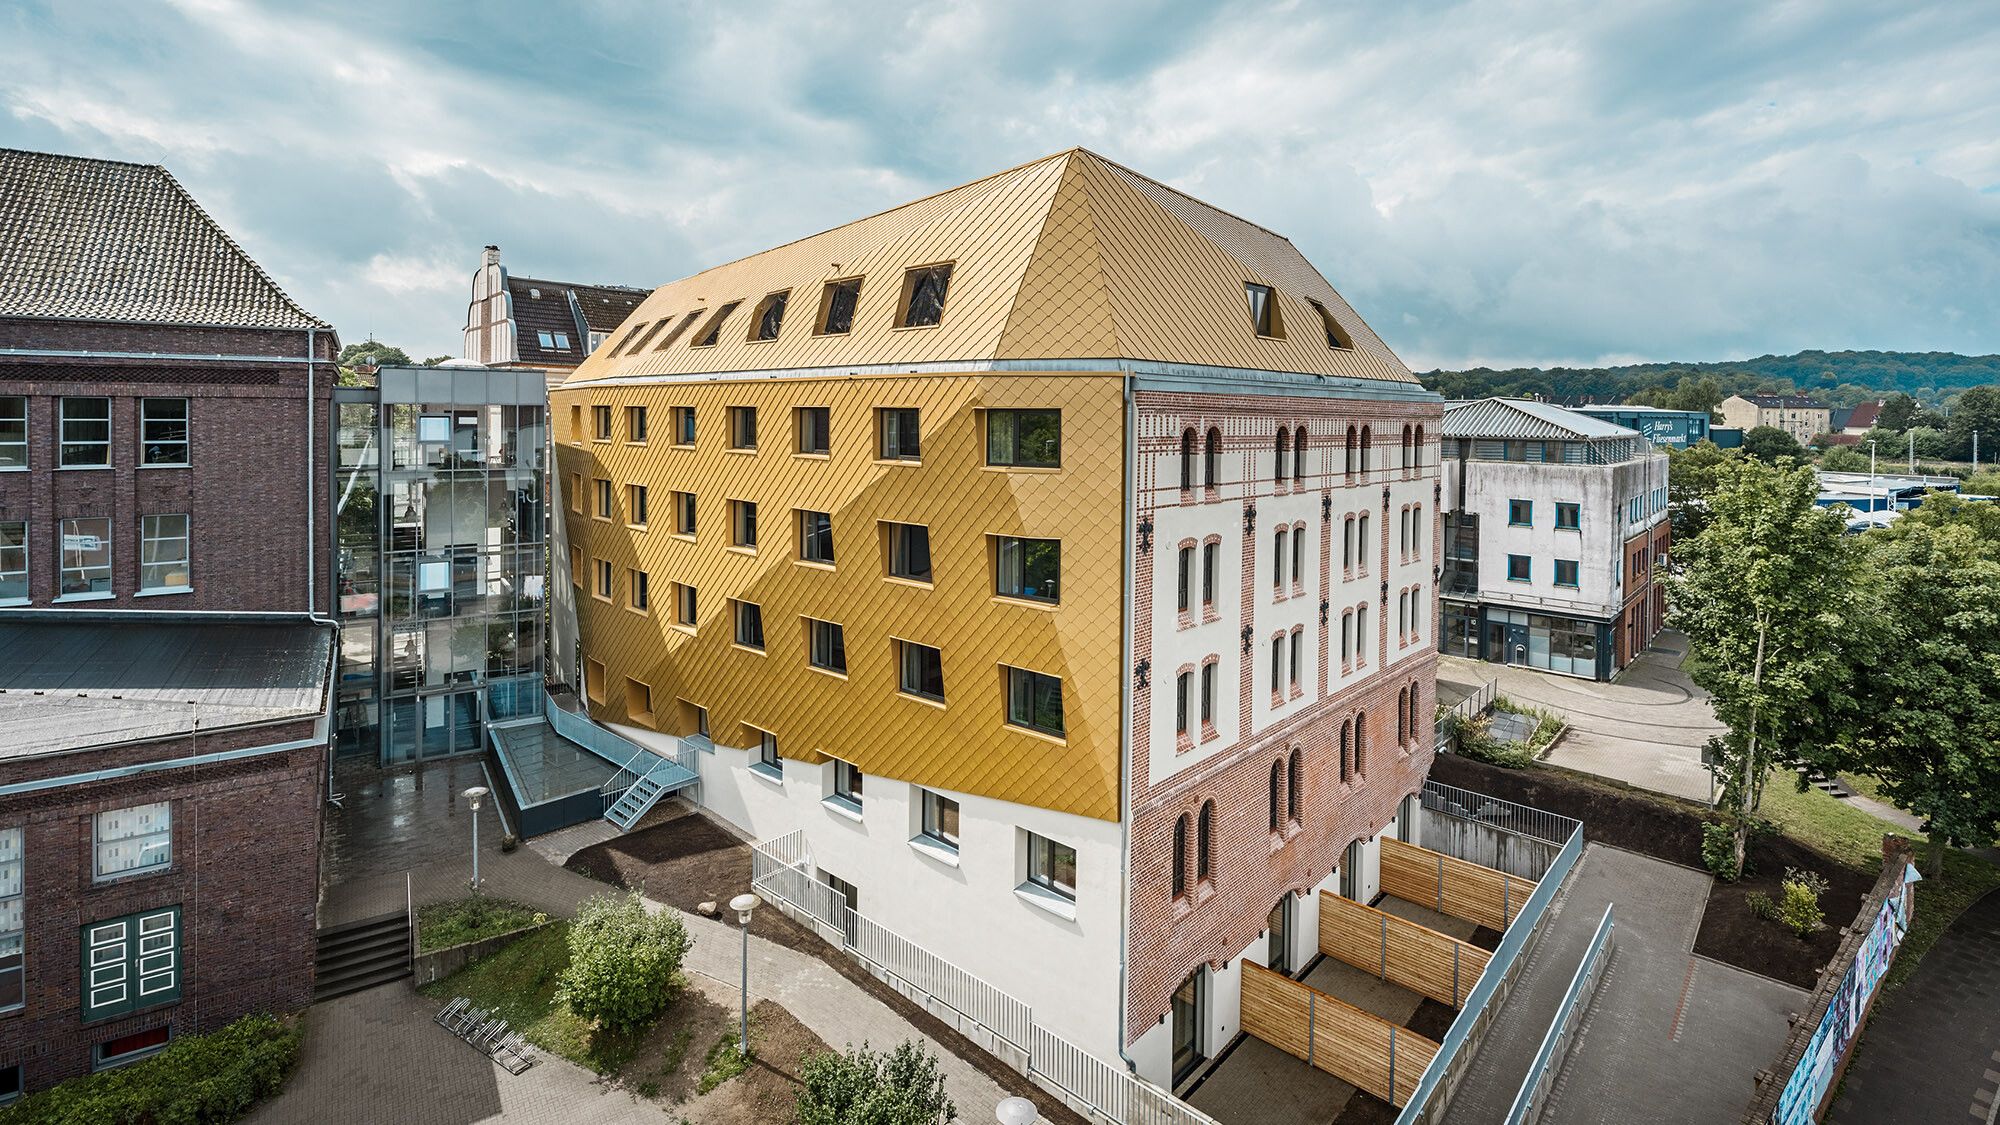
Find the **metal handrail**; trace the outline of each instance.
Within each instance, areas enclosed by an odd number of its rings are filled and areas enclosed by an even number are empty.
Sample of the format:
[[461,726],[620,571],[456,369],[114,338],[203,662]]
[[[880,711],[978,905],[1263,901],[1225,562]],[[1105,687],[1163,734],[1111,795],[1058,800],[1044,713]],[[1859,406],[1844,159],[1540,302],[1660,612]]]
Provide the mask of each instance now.
[[1528,1071],[1508,1113],[1505,1125],[1533,1125],[1547,1107],[1542,1095],[1559,1070],[1575,1021],[1588,1005],[1602,975],[1614,928],[1614,903],[1608,905],[1586,952],[1571,981],[1557,1015],[1544,1036],[1535,1059]]

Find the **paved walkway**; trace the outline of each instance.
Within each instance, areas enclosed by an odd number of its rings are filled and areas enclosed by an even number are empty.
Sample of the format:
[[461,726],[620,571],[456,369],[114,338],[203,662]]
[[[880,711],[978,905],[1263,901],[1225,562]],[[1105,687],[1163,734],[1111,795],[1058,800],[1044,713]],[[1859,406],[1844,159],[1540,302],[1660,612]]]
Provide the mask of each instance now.
[[[399,982],[318,1005],[308,1011],[305,1059],[283,1093],[249,1119],[258,1125],[336,1120],[459,1123],[500,1121],[584,1123],[663,1120],[659,1107],[614,1090],[588,1071],[549,1055],[522,1076],[510,1075],[429,1022],[437,1005]],[[328,835],[346,854],[330,859],[326,867],[347,876],[325,888],[321,909],[322,926],[403,909],[409,897],[419,904],[461,896],[471,875],[471,812],[458,791],[482,783],[476,761],[451,760],[412,773],[344,775],[345,807],[333,816]],[[939,1057],[949,1092],[967,1120],[984,1120],[1005,1096],[1036,1093],[1024,1077],[1009,1090],[923,1034],[894,1011],[818,958],[752,935],[749,940],[751,997],[773,999],[833,1048],[867,1041],[878,1049],[915,1038]],[[485,891],[561,916],[572,915],[581,900],[613,889],[550,862],[531,846],[502,854],[498,819],[489,800],[480,811],[480,870]],[[742,937],[736,925],[682,913],[694,943],[683,968],[737,988],[742,964]],[[414,861],[407,873],[394,862],[400,854]],[[649,900],[651,910],[673,909]]]
[[1541,1120],[1554,1123],[1676,1121],[1723,1124],[1737,1121],[1753,1090],[1752,1075],[1774,1058],[1789,1031],[1788,1016],[1803,1006],[1805,991],[1690,954],[1712,880],[1707,874],[1618,849],[1590,844],[1555,901],[1547,926],[1470,1067],[1443,1120],[1450,1125],[1484,1125],[1504,1118],[1607,905],[1615,901],[1614,951]]
[[1845,1078],[1844,1090],[1827,1117],[1828,1125],[1888,1125],[1944,1123],[1991,1125],[2000,1115],[2000,893],[2000,891],[1989,892],[1954,921],[1926,955],[1909,981],[1872,1015],[1859,1050]]
[[1688,646],[1684,636],[1664,630],[1651,648],[1609,684],[1517,667],[1447,656],[1439,664],[1439,699],[1461,697],[1489,680],[1499,680],[1499,692],[1514,700],[1553,708],[1567,717],[1570,727],[1547,759],[1553,764],[1623,781],[1646,789],[1705,802],[1710,799],[1710,775],[1701,762],[1701,751],[1709,737],[1723,733],[1705,694],[1678,668]]

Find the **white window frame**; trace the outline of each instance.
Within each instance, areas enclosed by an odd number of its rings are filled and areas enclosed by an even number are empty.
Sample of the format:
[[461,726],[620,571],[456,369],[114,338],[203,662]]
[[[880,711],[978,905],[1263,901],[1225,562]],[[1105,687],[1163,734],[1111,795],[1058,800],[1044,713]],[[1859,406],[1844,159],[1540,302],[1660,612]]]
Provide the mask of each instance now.
[[23,853],[23,828],[0,829],[0,979],[13,976],[12,991],[21,996],[22,1000],[3,1006],[0,1010],[15,1010],[25,1005],[25,949],[25,869]]
[[[115,555],[113,535],[115,522],[109,517],[68,517],[59,522],[58,552],[59,574],[59,601],[99,599],[115,597],[113,583]],[[80,557],[87,552],[80,549],[72,553],[64,547],[70,540],[88,535],[84,525],[101,525],[104,530],[99,538],[102,563],[71,567],[66,565],[65,557],[73,553]],[[73,573],[87,586],[101,579],[105,584],[104,590],[88,589],[65,593],[61,588]]]
[[[59,399],[58,444],[58,468],[88,469],[109,468],[112,464],[111,448],[113,427],[110,400],[107,396],[64,396]],[[69,404],[87,402],[105,403],[105,415],[102,420],[105,427],[104,438],[84,441],[71,440],[68,433]],[[101,446],[103,461],[68,463],[63,451],[70,446]],[[77,419],[81,422],[98,422],[97,418]]]
[[[93,880],[104,882],[157,871],[171,870],[173,866],[172,827],[172,802],[156,802],[101,812],[93,816]],[[135,862],[112,870],[106,870],[106,846],[137,848]],[[107,836],[106,821],[131,817],[130,831],[114,828],[124,834]],[[136,861],[150,853],[158,857],[145,862]]]
[[18,580],[23,593],[17,597],[0,596],[0,605],[22,605],[31,602],[30,553],[28,547],[29,521],[21,520],[0,521],[0,528],[18,527],[18,536],[12,539],[0,538],[0,581]]
[[[0,396],[0,424],[18,423],[20,437],[0,437],[0,471],[25,471],[29,468],[27,430],[27,396]],[[18,463],[10,462],[6,456],[10,450],[17,451]],[[19,414],[13,413],[13,404],[19,404]]]
[[[184,514],[154,514],[141,516],[140,559],[140,595],[191,592],[191,518]],[[178,585],[149,582],[149,575],[164,577],[172,573],[171,568],[178,563],[183,581]],[[158,557],[158,552],[179,543],[179,559]],[[164,525],[173,520],[179,520],[177,535]]]
[[[188,398],[162,397],[145,397],[140,400],[140,436],[139,462],[142,467],[187,467],[191,461],[191,408]],[[184,436],[177,440],[157,441],[151,433],[154,422],[179,422]],[[181,404],[182,415],[176,419],[157,419],[149,416],[149,409],[154,403],[175,402]],[[181,454],[180,460],[154,461],[149,458],[149,450],[155,446],[178,446]]]

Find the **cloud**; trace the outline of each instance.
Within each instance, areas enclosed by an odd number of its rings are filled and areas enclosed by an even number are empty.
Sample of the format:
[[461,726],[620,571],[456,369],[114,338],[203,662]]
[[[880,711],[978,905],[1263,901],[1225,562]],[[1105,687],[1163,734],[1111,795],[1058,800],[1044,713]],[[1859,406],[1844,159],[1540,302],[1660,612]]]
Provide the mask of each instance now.
[[2000,352],[2000,10],[1989,5],[1585,0],[1337,6],[1293,3],[780,3],[734,8],[612,0],[581,8],[502,0],[448,7],[369,0],[181,0],[169,5],[16,4],[0,20],[0,143],[165,163],[301,302],[354,337],[371,331],[420,355],[457,350],[467,285],[481,245],[496,241],[517,273],[653,285],[1079,143],[1288,235],[1413,366],[1719,358],[1818,346]]

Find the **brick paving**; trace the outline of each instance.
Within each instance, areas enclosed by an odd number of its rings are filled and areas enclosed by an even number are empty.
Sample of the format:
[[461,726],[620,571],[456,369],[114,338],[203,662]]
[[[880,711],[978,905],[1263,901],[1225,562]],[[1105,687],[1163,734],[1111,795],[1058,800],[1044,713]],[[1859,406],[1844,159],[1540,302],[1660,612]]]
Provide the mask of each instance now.
[[[445,1125],[508,1121],[594,1125],[598,1122],[671,1120],[660,1109],[561,1059],[547,1055],[521,1076],[510,1075],[430,1022],[438,1005],[399,982],[317,1005],[307,1012],[305,1058],[282,1094],[248,1118],[255,1125],[329,1121],[390,1121]],[[471,876],[471,813],[458,792],[483,781],[476,760],[446,760],[413,771],[345,771],[339,780],[346,806],[330,817],[330,857],[327,867],[340,875],[323,890],[322,926],[461,896]],[[985,1120],[1004,1097],[1037,1093],[1024,1076],[1007,1088],[955,1055],[820,959],[753,935],[749,939],[751,1000],[771,998],[832,1047],[867,1042],[879,1049],[914,1038],[936,1054],[962,1119]],[[553,863],[532,845],[502,854],[500,823],[489,800],[480,811],[480,868],[484,891],[563,916],[572,915],[581,900],[615,890]],[[736,925],[682,913],[694,943],[683,968],[736,989],[741,972],[742,937]],[[591,838],[595,829],[574,830],[568,844]],[[647,821],[682,811],[662,808]],[[396,866],[399,855],[411,859],[407,869]],[[649,900],[651,910],[673,909]]]
[[1956,919],[1929,951],[1908,982],[1873,1013],[1846,1076],[1843,1090],[1827,1116],[1828,1125],[1899,1125],[1903,1123],[1993,1125],[2000,1102],[2000,891],[1988,893]]

